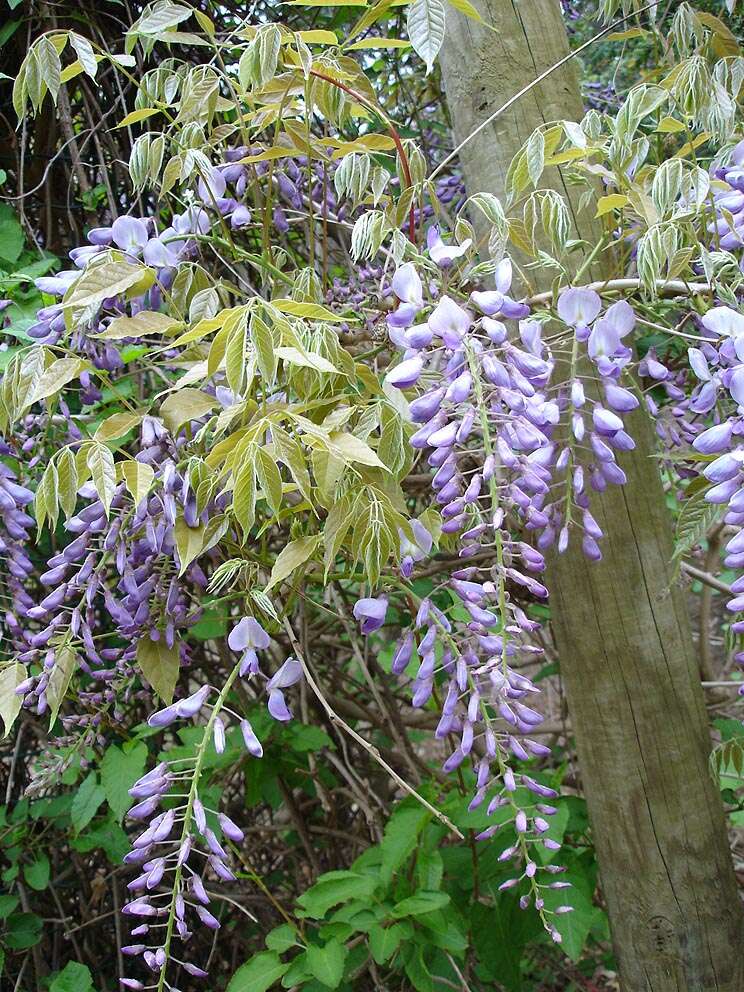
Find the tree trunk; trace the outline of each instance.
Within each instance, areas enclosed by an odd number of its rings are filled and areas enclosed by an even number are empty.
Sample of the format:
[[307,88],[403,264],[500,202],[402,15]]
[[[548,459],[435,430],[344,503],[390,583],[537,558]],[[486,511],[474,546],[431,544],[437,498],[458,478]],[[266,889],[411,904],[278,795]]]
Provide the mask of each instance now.
[[[479,0],[474,5],[490,28],[448,7],[445,40],[440,57],[453,130],[458,145],[504,103],[569,53],[568,40],[557,0]],[[533,88],[464,147],[460,156],[469,193],[488,190],[506,204],[506,176],[511,161],[539,125],[563,119],[580,121],[584,115],[575,62],[570,61]],[[592,210],[578,210],[582,189],[567,184],[559,168],[546,168],[540,182],[541,188],[552,188],[564,195],[577,230],[590,242],[597,226]],[[533,269],[523,274],[536,289],[549,289],[554,271]],[[471,218],[482,246],[485,242],[487,223],[478,211]],[[510,254],[521,262],[519,251]]]
[[[624,992],[741,992],[744,987],[744,922],[730,856],[721,801],[709,770],[709,729],[684,597],[671,572],[672,544],[670,522],[655,460],[653,432],[647,415],[638,411],[628,421],[637,448],[619,459],[629,482],[592,497],[592,511],[605,533],[600,564],[586,562],[575,536],[567,553],[552,560],[549,569],[553,629],[559,653],[619,969]],[[495,32],[448,7],[446,39],[441,59],[450,110],[458,143],[526,83],[567,54],[568,44],[557,0],[475,0],[476,8]],[[524,97],[511,111],[484,130],[463,150],[462,160],[468,192],[487,191],[503,197],[504,179],[510,160],[538,124],[555,119],[580,119],[583,113],[574,69],[565,66]],[[573,212],[579,232],[590,242],[595,236],[590,219]],[[556,174],[546,180],[569,197],[572,192]]]

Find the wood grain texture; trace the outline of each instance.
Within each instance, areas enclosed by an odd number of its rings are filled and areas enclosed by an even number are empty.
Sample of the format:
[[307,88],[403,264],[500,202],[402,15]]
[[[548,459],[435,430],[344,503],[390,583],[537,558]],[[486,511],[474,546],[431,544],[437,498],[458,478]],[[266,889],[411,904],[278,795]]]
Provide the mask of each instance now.
[[[456,143],[460,144],[475,128],[539,75],[568,55],[568,41],[558,3],[535,0],[480,0],[475,5],[485,23],[467,17],[448,7],[445,40],[440,57]],[[529,92],[465,146],[460,156],[466,180],[480,176],[489,176],[488,190],[506,204],[505,181],[510,162],[540,124],[566,119],[579,121],[584,115],[575,64],[570,61]],[[576,229],[588,239],[599,227],[588,210],[578,211],[582,188],[568,185],[560,169],[548,168],[541,179],[541,186],[557,189],[567,200]],[[527,274],[533,290],[549,289],[554,272],[531,269]],[[475,210],[471,219],[482,244],[487,236],[485,220]],[[471,193],[481,188],[467,183]],[[603,274],[595,268],[592,272],[598,279]]]

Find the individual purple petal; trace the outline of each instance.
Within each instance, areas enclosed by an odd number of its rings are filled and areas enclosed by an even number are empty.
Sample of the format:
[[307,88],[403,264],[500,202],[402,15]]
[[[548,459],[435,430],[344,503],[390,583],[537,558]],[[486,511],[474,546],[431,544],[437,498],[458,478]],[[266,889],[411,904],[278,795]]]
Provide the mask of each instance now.
[[259,758],[263,756],[263,749],[261,744],[254,732],[249,721],[244,719],[240,724],[241,732],[248,752],[254,757]]
[[638,407],[639,401],[636,396],[627,389],[612,382],[608,381],[604,383],[605,389],[605,395],[608,406],[617,411],[622,412],[630,412]]
[[244,833],[226,814],[220,813],[218,819],[221,828],[226,837],[236,843],[241,843],[244,839]]
[[417,356],[409,359],[406,359],[386,374],[385,381],[396,388],[403,389],[409,388],[417,382],[423,369],[423,359]]
[[195,716],[204,705],[211,691],[209,686],[202,686],[200,689],[185,699],[175,704],[175,708],[179,717],[186,718]]
[[126,216],[121,216],[114,221],[111,230],[112,241],[122,250],[131,254],[139,255],[149,239],[149,234],[146,222],[137,218]]
[[454,260],[466,254],[472,244],[472,239],[466,239],[460,246],[452,245],[446,245],[441,238],[438,226],[432,226],[427,233],[427,246],[430,258],[441,268],[448,268]]
[[268,648],[270,641],[270,637],[253,617],[244,617],[232,630],[228,638],[228,644],[231,649],[237,652],[242,652],[249,648],[262,650]]
[[180,717],[177,708],[177,704],[174,704],[152,714],[148,719],[148,726],[160,728],[167,726]]
[[738,366],[733,372],[728,382],[728,388],[731,395],[738,405],[744,405],[744,366]]
[[220,923],[207,909],[202,906],[196,906],[196,912],[199,918],[204,925],[211,929],[216,930],[220,928]]
[[601,298],[595,291],[583,288],[571,288],[566,290],[559,296],[557,308],[559,317],[567,324],[576,328],[586,328],[595,320],[601,308]]
[[279,721],[285,722],[291,719],[291,713],[288,708],[283,693],[278,689],[274,689],[269,693],[268,704],[268,711],[273,718]]
[[397,298],[403,303],[409,303],[420,309],[423,305],[423,289],[421,280],[413,264],[409,262],[399,266],[394,275],[391,282],[391,287]]
[[705,328],[720,336],[737,337],[744,335],[744,316],[728,306],[719,306],[713,308],[706,313],[702,319],[702,323]]
[[697,348],[690,348],[688,351],[688,358],[690,366],[698,379],[705,382],[711,379],[708,363],[702,350]]
[[272,678],[267,682],[267,689],[270,691],[274,689],[284,689],[290,687],[298,682],[303,677],[303,670],[300,662],[293,658],[288,658],[282,665]]
[[704,454],[718,453],[723,451],[729,446],[733,429],[733,425],[728,421],[722,424],[715,425],[702,432],[693,442],[693,447],[698,451]]
[[447,347],[452,348],[457,348],[472,325],[471,315],[448,296],[444,295],[430,316],[428,322],[430,327],[437,335],[441,337]]

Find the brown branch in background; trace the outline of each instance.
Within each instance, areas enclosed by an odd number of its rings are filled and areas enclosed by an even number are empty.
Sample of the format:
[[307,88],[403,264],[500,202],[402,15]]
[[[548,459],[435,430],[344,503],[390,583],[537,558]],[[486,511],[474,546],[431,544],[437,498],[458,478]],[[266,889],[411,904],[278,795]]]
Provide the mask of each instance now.
[[[344,91],[379,116],[384,122],[395,145],[407,188],[412,188],[413,184],[408,157],[397,129],[384,113],[375,103],[353,89],[325,74],[316,70],[310,69],[310,75],[320,79]],[[415,216],[413,202],[409,210],[408,224],[409,228],[408,235],[411,242],[415,244],[416,240],[415,229]]]
[[397,784],[422,805],[438,820],[460,839],[464,839],[463,834],[444,813],[437,809],[422,796],[396,772],[381,756],[378,749],[365,740],[338,715],[329,704],[315,680],[302,653],[301,648],[295,636],[289,621],[285,619],[284,624],[285,631],[297,658],[303,669],[304,676],[332,723],[340,728],[363,748],[393,779]]

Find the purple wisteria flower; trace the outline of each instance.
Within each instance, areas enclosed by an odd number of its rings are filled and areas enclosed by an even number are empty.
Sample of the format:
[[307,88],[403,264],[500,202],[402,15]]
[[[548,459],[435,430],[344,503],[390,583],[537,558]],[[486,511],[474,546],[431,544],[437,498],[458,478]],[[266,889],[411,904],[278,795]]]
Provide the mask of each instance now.
[[357,601],[353,608],[353,615],[360,622],[362,634],[369,634],[381,628],[385,622],[388,606],[388,599],[383,595],[376,598],[363,598]]
[[467,239],[460,245],[446,245],[443,241],[438,227],[434,226],[427,230],[427,246],[430,258],[441,268],[449,268],[455,260],[467,254],[472,244],[472,239]]
[[392,291],[400,302],[396,310],[389,314],[387,319],[389,327],[396,328],[405,328],[410,326],[418,313],[423,307],[423,286],[416,270],[412,263],[408,262],[399,266],[394,275],[391,284]]

